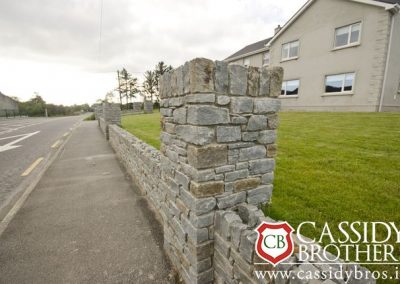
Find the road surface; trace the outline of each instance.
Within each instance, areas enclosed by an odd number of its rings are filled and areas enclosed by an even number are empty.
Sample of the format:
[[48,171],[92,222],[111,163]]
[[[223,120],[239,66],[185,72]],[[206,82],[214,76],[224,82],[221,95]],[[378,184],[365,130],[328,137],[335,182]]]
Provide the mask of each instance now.
[[57,148],[68,136],[72,128],[83,119],[82,115],[72,117],[50,118],[24,118],[0,119],[0,212],[15,197],[18,192],[23,190],[24,181],[29,182],[29,178],[36,173],[38,166],[46,160],[44,159],[55,152]]

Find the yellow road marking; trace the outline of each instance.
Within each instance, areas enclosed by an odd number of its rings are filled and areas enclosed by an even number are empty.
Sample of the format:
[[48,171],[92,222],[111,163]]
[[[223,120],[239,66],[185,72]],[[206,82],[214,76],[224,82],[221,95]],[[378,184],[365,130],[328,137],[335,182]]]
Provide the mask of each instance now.
[[69,135],[69,132],[65,132],[67,133],[64,133],[63,137],[65,137]]
[[41,157],[39,158],[28,167],[21,175],[22,176],[26,176],[30,174],[34,169],[36,166],[40,164],[40,162],[45,158]]
[[59,140],[58,140],[51,146],[51,148],[55,148],[59,146],[58,145],[62,142]]

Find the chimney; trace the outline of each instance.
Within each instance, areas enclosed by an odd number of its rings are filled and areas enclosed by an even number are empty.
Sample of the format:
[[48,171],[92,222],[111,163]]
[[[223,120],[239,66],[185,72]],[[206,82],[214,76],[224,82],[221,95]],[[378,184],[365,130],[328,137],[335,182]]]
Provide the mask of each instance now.
[[275,28],[274,33],[275,36],[281,29],[281,26],[279,25]]

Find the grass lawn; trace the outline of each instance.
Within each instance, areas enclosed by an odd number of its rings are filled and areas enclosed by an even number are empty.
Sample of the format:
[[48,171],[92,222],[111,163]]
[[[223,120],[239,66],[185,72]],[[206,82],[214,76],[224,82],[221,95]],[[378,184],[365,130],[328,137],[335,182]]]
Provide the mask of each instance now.
[[[286,220],[295,228],[301,221],[315,221],[318,225],[327,222],[333,225],[342,221],[376,221],[400,223],[400,114],[388,113],[280,113],[281,122],[278,131],[278,153],[272,205],[266,209],[268,215],[277,220]],[[148,115],[123,117],[122,126],[155,147],[159,147],[159,113]],[[306,235],[311,236],[321,232],[308,231]]]

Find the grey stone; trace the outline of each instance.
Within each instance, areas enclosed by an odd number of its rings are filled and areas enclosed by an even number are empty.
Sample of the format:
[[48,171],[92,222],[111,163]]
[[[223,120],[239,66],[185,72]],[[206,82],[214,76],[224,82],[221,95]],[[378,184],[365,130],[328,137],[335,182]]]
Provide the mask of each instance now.
[[217,233],[217,230],[214,234],[215,246],[215,248],[219,250],[221,254],[222,254],[226,257],[229,258],[230,248],[230,243],[224,240],[220,234],[222,232],[218,231]]
[[221,236],[224,240],[230,240],[230,226],[234,223],[242,223],[241,219],[240,218],[236,213],[232,212],[228,212],[228,213],[224,215],[221,221],[221,228],[220,232]]
[[181,187],[185,190],[188,190],[189,188],[189,184],[190,180],[189,177],[182,173],[178,171],[175,171],[175,181],[176,181],[178,185],[183,186]]
[[189,215],[189,219],[193,225],[194,227],[199,228],[207,227],[213,224],[214,220],[214,212],[211,212],[206,214],[198,216],[195,214],[191,214]]
[[229,123],[230,119],[229,118],[229,113],[227,109],[216,107],[214,106],[203,105],[199,106],[189,106],[188,109],[187,122],[191,124],[198,125],[212,125]]
[[[184,94],[184,81],[183,66],[179,66],[179,67],[175,69],[176,81],[176,83],[177,95],[181,95]],[[182,100],[178,100],[181,102],[182,102]]]
[[233,165],[226,165],[219,167],[215,168],[215,172],[218,174],[227,172],[232,171],[236,170],[235,169],[235,166]]
[[228,70],[228,65],[226,62],[222,61],[215,61],[215,91],[219,93],[223,93],[224,94],[228,92],[229,85]]
[[260,81],[260,73],[258,68],[250,66],[247,70],[247,95],[250,96],[255,97],[259,95]]
[[208,229],[206,228],[195,228],[191,223],[186,217],[183,217],[181,218],[183,227],[188,236],[191,240],[193,242],[196,244],[204,242],[208,240]]
[[249,162],[250,175],[251,174],[263,174],[271,172],[274,170],[275,162],[275,160],[273,159],[259,159],[257,160],[253,160]]
[[240,161],[245,161],[249,160],[265,158],[266,154],[266,150],[264,146],[260,145],[256,145],[248,148],[244,148],[240,149],[239,160]]
[[231,65],[228,65],[228,69],[230,81],[230,91],[229,89],[230,94],[237,95],[242,95],[242,96],[246,95],[247,85],[247,71],[245,67],[240,65],[233,64],[229,64]]
[[283,68],[281,67],[271,67],[267,69],[269,70],[268,71],[270,79],[270,91],[269,96],[271,97],[275,97],[275,98],[279,97],[281,93],[281,89],[283,78]]
[[256,98],[254,101],[254,113],[257,114],[262,114],[275,113],[279,111],[280,109],[281,103],[279,99],[269,98]]
[[222,105],[222,106],[226,105],[230,103],[230,98],[229,96],[219,95],[217,98],[217,103],[218,105]]
[[213,61],[203,58],[197,58],[190,61],[189,64],[189,72],[190,92],[193,93],[204,92],[208,93],[210,92],[214,92],[214,84],[213,77],[215,67]]
[[248,169],[248,162],[239,162],[241,163],[236,163],[236,170]]
[[250,204],[258,205],[264,203],[269,202],[271,198],[273,189],[272,185],[264,185],[255,189],[247,191],[247,202]]
[[217,142],[221,143],[226,142],[231,142],[240,141],[241,139],[241,131],[240,126],[217,126],[216,132],[217,134]]
[[186,191],[182,191],[180,197],[186,206],[196,214],[199,215],[207,213],[211,211],[215,208],[216,204],[216,199],[212,197],[204,198],[199,199],[194,197],[190,192]]
[[242,232],[246,230],[248,226],[242,223],[240,223],[239,222],[231,225],[230,229],[231,241],[233,247],[237,250],[239,249],[241,237]]
[[250,131],[264,130],[267,129],[268,124],[267,119],[267,117],[263,115],[252,115],[249,119],[248,121],[247,130]]
[[175,123],[182,124],[186,124],[186,115],[187,111],[185,107],[180,107],[182,108],[178,108],[173,111],[173,118]]
[[270,144],[275,142],[276,140],[276,131],[274,130],[262,130],[264,131],[260,131],[258,136],[257,141],[262,144]]
[[215,132],[214,129],[207,127],[196,126],[186,125],[178,125],[176,128],[176,132],[178,137],[184,141],[190,143],[197,145],[205,145],[210,143],[214,140],[215,136]]
[[189,62],[185,62],[185,64],[183,66],[183,88],[184,94],[186,94],[190,92],[190,64]]
[[269,172],[271,173],[267,173],[263,175],[262,176],[261,183],[264,184],[272,184],[274,179],[274,175],[273,172]]
[[236,180],[241,179],[248,177],[249,173],[250,172],[246,169],[242,169],[244,170],[233,171],[235,172],[229,172],[225,174],[225,181],[227,182],[231,182]]
[[255,143],[247,142],[239,142],[237,143],[229,144],[229,149],[237,149],[251,147],[255,145]]
[[235,194],[230,193],[219,196],[216,197],[217,201],[217,206],[219,209],[223,209],[230,208],[240,203],[245,202],[246,198],[246,192],[240,192],[238,193],[233,193]]
[[239,249],[240,255],[249,263],[253,263],[253,260],[255,248],[255,244],[257,237],[257,233],[254,231],[244,231],[241,236],[241,239]]
[[279,118],[277,114],[272,114],[274,115],[269,115],[268,118],[268,125],[269,129],[277,129],[279,125]]
[[252,98],[244,97],[233,97],[235,98],[231,98],[231,102],[230,107],[231,112],[236,114],[247,113],[252,113],[253,111],[253,100]]
[[215,101],[215,94],[213,93],[200,93],[198,94],[191,94],[186,96],[185,99],[186,103],[214,103]]
[[270,77],[268,69],[266,67],[262,67],[260,73],[260,85],[259,96],[269,96],[270,90]]
[[232,124],[247,124],[247,120],[248,121],[246,117],[240,116],[232,116],[231,121]]
[[183,98],[181,97],[173,97],[175,98],[170,98],[169,101],[169,106],[179,107],[183,105]]
[[257,132],[242,132],[242,140],[248,142],[252,141],[256,141],[259,136],[259,133]]
[[163,116],[168,117],[172,116],[172,109],[168,108],[161,108],[160,110],[160,114]]

